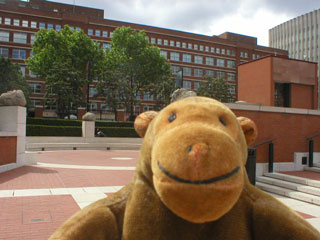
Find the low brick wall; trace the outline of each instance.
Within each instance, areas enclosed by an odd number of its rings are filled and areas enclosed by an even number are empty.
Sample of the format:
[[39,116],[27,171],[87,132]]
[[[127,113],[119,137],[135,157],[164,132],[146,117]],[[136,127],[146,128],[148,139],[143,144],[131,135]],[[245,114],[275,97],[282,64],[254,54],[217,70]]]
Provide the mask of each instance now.
[[[308,152],[308,142],[307,138],[320,132],[320,111],[316,110],[272,107],[265,107],[257,105],[241,104],[227,104],[237,116],[243,116],[252,119],[257,124],[258,130],[258,137],[254,145],[273,138],[277,138],[274,142],[274,162],[294,162],[294,152]],[[257,147],[257,162],[260,163],[268,162],[268,144]],[[314,138],[314,152],[320,152],[320,137]]]

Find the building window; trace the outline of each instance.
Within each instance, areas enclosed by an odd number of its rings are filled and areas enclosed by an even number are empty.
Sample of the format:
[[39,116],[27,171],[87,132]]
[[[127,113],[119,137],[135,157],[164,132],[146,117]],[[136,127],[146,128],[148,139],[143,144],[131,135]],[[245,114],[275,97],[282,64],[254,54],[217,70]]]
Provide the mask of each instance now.
[[191,68],[187,67],[183,67],[183,76],[191,76],[192,75],[192,71]]
[[235,61],[231,60],[227,60],[227,67],[229,68],[233,68],[234,70],[235,66]]
[[229,93],[231,94],[235,94],[235,85],[231,85],[229,88]]
[[0,47],[0,57],[8,58],[9,54],[9,49],[8,48]]
[[186,89],[191,89],[191,81],[187,80],[183,80],[183,88]]
[[209,47],[207,46],[205,46],[205,51],[208,52],[209,52]]
[[29,86],[31,90],[31,93],[36,94],[40,94],[42,91],[42,84],[40,83],[29,83]]
[[201,69],[194,69],[194,76],[197,77],[203,77],[203,70]]
[[11,18],[5,18],[5,23],[4,21],[5,25],[11,25]]
[[190,43],[188,43],[188,49],[192,49],[192,44]]
[[143,108],[144,113],[146,111],[152,111],[154,108],[154,106],[150,105],[144,105]]
[[180,54],[177,52],[171,52],[170,55],[170,60],[175,61],[180,61]]
[[107,31],[103,31],[102,33],[104,38],[107,38],[108,36],[108,32]]
[[173,65],[171,66],[172,72],[172,74],[178,74],[176,73],[180,71],[180,67],[175,65]]
[[160,45],[162,45],[162,39],[158,38],[157,40],[157,44]]
[[225,55],[225,49],[221,49],[221,54],[224,55]]
[[198,81],[194,81],[194,90],[198,90],[200,86],[200,82]]
[[227,80],[230,81],[235,81],[236,80],[235,75],[236,77],[235,73],[229,73],[228,71],[227,76]]
[[220,78],[225,79],[225,72],[221,71],[217,71],[217,78]]
[[96,98],[98,95],[98,91],[96,87],[91,87],[90,85],[89,90],[89,97],[92,98]]
[[53,29],[53,24],[48,24],[48,29],[50,29],[48,30]]
[[9,42],[9,32],[7,31],[0,31],[0,41],[7,42]]
[[80,27],[76,27],[76,31],[79,31],[77,32],[81,31],[81,28]]
[[13,24],[15,26],[20,26],[20,20],[18,19],[14,19]]
[[42,106],[42,100],[38,99],[30,99],[30,104],[32,108],[33,106],[33,108],[37,106]]
[[216,53],[219,54],[220,54],[220,48],[216,48]]
[[61,31],[61,25],[56,25],[55,27],[56,31]]
[[74,30],[74,26],[69,26],[71,30]]
[[25,33],[14,33],[13,38],[13,42],[18,43],[27,43],[27,34]]
[[26,59],[26,50],[22,49],[13,49],[12,58],[15,59]]
[[[2,24],[2,17],[0,17],[0,24]],[[0,1],[1,1],[2,0],[0,0]]]
[[22,23],[23,28],[24,27],[28,27],[28,21],[27,20],[23,20]]
[[148,92],[144,92],[144,94],[143,99],[146,100],[152,101],[154,99],[153,96],[154,95],[152,95]]
[[167,46],[168,44],[168,40],[164,40],[164,45]]
[[30,37],[30,43],[33,44],[35,40],[35,34],[31,34]]
[[198,44],[194,44],[194,50],[198,50]]
[[88,29],[88,34],[89,36],[93,36],[93,29]]
[[191,63],[191,55],[189,54],[183,54],[183,62]]
[[39,28],[42,29],[46,28],[45,27],[45,23],[41,22],[39,24]]
[[181,47],[181,43],[180,42],[176,42],[176,47],[180,48]]
[[35,74],[30,70],[29,71],[29,77],[33,78],[37,78],[37,75]]
[[160,51],[160,55],[164,57],[166,60],[167,58],[167,51],[161,50]]
[[232,56],[235,56],[236,54],[235,50],[232,50],[231,53]]
[[214,77],[214,71],[212,70],[206,70],[206,75],[209,76]]
[[91,102],[89,105],[89,111],[96,112],[98,108],[98,106],[97,102]]
[[156,44],[156,39],[155,38],[151,38],[151,44]]
[[211,52],[214,53],[215,53],[215,48],[213,47],[211,47]]
[[111,44],[107,42],[104,42],[103,44],[103,48],[104,50],[109,49],[111,49]]
[[173,45],[175,45],[173,40],[170,40],[170,46],[173,47],[175,46]]
[[201,44],[199,50],[202,51],[204,50],[204,46],[202,45]]
[[203,57],[201,56],[195,56],[195,63],[198,64],[203,64]]
[[182,48],[186,48],[186,43],[184,41],[182,44]]
[[213,66],[214,64],[214,59],[211,57],[206,57],[206,65],[209,65]]
[[228,48],[226,51],[226,55],[230,56],[230,50]]
[[99,30],[95,30],[95,36],[99,36],[100,38],[101,34],[101,31]]
[[37,28],[37,22],[33,21],[31,21],[31,28]]
[[110,32],[110,38],[114,37],[113,36],[113,32]]
[[248,53],[246,52],[242,52],[241,50],[240,55],[240,57],[244,58],[248,58]]
[[217,59],[217,66],[220,67],[225,67],[225,60],[223,59]]

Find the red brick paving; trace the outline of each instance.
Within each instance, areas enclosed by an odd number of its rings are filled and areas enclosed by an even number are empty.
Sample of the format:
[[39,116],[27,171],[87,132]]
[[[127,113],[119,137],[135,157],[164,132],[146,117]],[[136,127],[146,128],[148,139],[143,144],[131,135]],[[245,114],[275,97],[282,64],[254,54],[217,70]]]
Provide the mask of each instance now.
[[282,172],[280,173],[284,174],[300,177],[306,178],[314,180],[319,180],[320,182],[320,173],[308,171],[291,171],[289,172]]
[[47,188],[66,188],[83,187],[106,186],[115,186],[124,185],[131,181],[134,171],[132,170],[99,170],[77,169],[52,168],[31,166],[25,166],[0,174],[0,190],[32,189]]
[[316,217],[305,213],[304,213],[297,211],[295,211],[305,219],[315,218]]
[[[38,162],[60,164],[78,165],[103,166],[135,166],[137,162],[139,153],[138,151],[103,151],[101,150],[93,151],[73,150],[75,151],[44,152],[40,152],[38,156]],[[111,158],[121,157],[134,158],[131,160],[118,160]]]
[[57,228],[59,226],[73,214],[80,209],[71,196],[63,195],[58,195],[56,196],[19,197],[11,198],[0,198],[0,239],[3,240],[43,240],[48,238]]

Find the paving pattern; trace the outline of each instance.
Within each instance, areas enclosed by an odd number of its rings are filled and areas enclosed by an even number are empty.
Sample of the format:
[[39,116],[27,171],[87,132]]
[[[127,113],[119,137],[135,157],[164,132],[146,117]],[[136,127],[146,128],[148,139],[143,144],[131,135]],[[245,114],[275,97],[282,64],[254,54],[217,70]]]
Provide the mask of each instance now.
[[[67,219],[78,210],[97,200],[105,197],[117,191],[123,186],[128,183],[133,176],[139,153],[135,151],[76,151],[40,152],[38,159],[38,165],[22,167],[0,174],[0,240],[23,240],[27,239],[38,240],[46,239]],[[295,210],[308,221],[320,230],[320,207],[314,205],[273,194],[278,199]]]

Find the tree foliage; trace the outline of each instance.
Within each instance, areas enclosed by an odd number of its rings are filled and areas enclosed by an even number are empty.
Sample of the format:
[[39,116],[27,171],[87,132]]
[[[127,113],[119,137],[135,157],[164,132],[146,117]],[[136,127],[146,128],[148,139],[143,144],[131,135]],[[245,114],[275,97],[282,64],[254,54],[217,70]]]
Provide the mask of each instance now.
[[10,61],[10,59],[5,59],[7,58],[0,57],[0,94],[13,90],[17,90],[19,89],[23,91],[25,96],[27,100],[30,93],[30,88],[21,72],[20,67],[19,65]]
[[100,82],[100,89],[104,89],[104,95],[108,97],[114,95],[118,96],[118,100],[115,100],[112,96],[113,102],[106,102],[109,104],[115,109],[120,106],[124,107],[129,112],[131,117],[133,116],[133,108],[137,101],[137,97],[144,92],[149,92],[153,90],[154,86],[165,80],[169,79],[171,75],[170,66],[162,56],[160,56],[160,51],[158,47],[150,46],[145,32],[132,30],[130,27],[121,27],[114,31],[111,45],[111,49],[106,51],[106,59],[104,66],[103,76]]
[[[75,31],[66,25],[60,32],[53,30],[41,29],[36,35],[36,39],[33,45],[33,56],[27,59],[27,64],[30,70],[34,73],[45,79],[46,87],[46,92],[45,97],[48,103],[57,105],[57,113],[60,118],[70,114],[71,109],[84,105],[84,101],[85,97],[82,90],[95,78],[100,64],[104,57],[103,50],[95,43],[82,31]],[[90,71],[90,79],[87,79],[87,67],[89,61],[96,64],[91,64]]]
[[229,88],[230,90],[231,85],[226,82],[223,78],[214,78],[210,76],[206,76],[204,77],[208,80],[207,81],[200,84],[200,86],[197,91],[197,95],[202,96],[204,96],[216,99],[222,102],[230,102],[234,101],[234,97],[230,92]]
[[170,78],[166,78],[153,86],[151,92],[155,97],[155,110],[160,110],[169,104],[170,104],[171,100],[171,96],[175,89],[175,85],[176,79],[172,77]]

